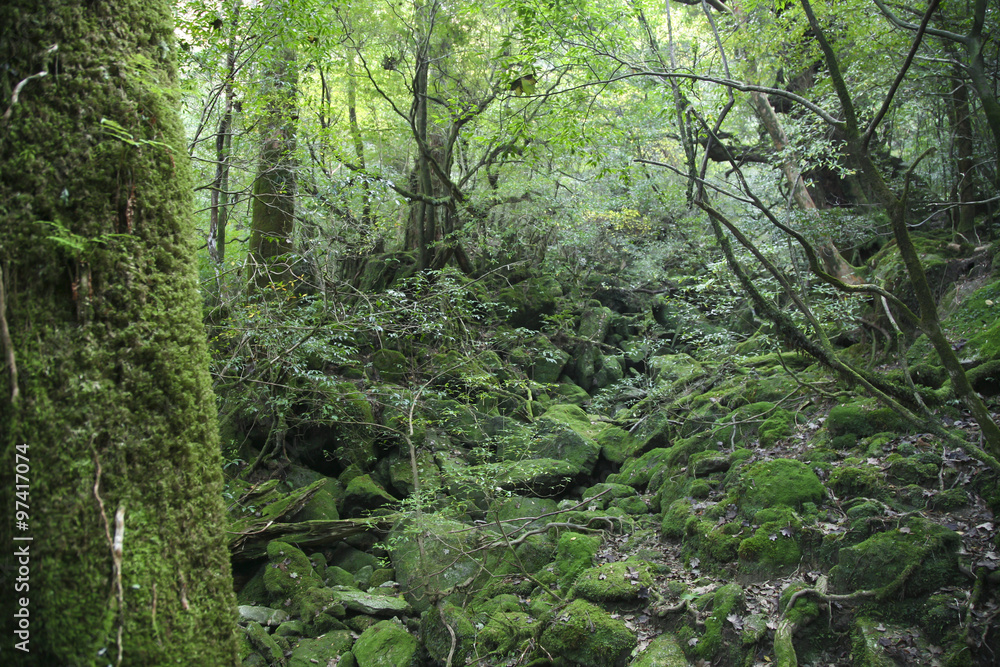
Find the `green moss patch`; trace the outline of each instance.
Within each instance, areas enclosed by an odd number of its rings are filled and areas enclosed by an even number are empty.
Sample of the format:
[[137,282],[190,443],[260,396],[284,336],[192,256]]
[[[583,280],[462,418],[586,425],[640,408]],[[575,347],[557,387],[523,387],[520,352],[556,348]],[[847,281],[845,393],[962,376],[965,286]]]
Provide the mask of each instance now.
[[620,621],[613,619],[606,611],[586,601],[577,599],[555,614],[540,637],[540,646],[550,655],[556,655],[584,667],[620,667],[626,663],[630,654],[637,644],[636,636]]
[[364,630],[356,642],[352,650],[359,667],[417,667],[421,664],[419,643],[416,637],[407,632],[399,622],[387,620],[378,622]]
[[647,597],[653,582],[649,564],[639,561],[609,563],[583,571],[576,579],[573,594],[593,602],[604,603],[632,601]]
[[755,464],[741,474],[740,482],[739,503],[740,509],[746,514],[750,514],[760,509],[778,506],[784,506],[794,509],[801,509],[805,502],[818,503],[825,497],[825,489],[816,474],[808,467],[799,461],[791,459],[775,459]]
[[897,592],[906,596],[916,596],[936,590],[942,586],[955,582],[959,574],[957,553],[960,546],[960,537],[954,532],[924,520],[913,519],[903,527],[877,534],[854,546],[840,549],[838,563],[830,572],[830,586],[838,592],[848,593],[858,590],[876,590],[880,597]]
[[592,566],[592,562],[601,544],[600,537],[569,531],[561,534],[558,540],[556,550],[556,559],[557,569],[561,582],[567,587],[574,582],[579,574]]

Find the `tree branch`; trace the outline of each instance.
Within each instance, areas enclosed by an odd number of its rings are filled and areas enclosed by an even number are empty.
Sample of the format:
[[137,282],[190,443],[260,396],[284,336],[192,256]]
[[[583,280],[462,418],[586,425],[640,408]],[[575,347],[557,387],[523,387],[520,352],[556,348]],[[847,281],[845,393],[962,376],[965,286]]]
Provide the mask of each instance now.
[[933,13],[939,5],[940,0],[931,0],[927,10],[913,40],[910,50],[893,83],[886,94],[881,107],[870,123],[862,138],[861,146],[863,151],[867,152],[871,140],[877,127],[887,113],[892,101],[916,54]]

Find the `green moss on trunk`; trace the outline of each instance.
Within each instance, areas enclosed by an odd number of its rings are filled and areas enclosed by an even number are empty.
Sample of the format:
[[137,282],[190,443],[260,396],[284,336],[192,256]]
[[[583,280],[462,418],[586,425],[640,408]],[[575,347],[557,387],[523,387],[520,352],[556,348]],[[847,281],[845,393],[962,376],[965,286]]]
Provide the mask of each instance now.
[[[10,374],[3,373],[0,426],[5,468],[12,470],[16,445],[26,445],[30,463],[30,583],[31,653],[19,655],[24,665],[107,664],[122,650],[122,664],[148,666],[191,661],[219,665],[236,664],[235,609],[223,523],[221,460],[194,267],[187,164],[173,86],[172,30],[168,3],[133,0],[99,3],[16,0],[0,7],[0,57],[8,74],[0,85],[1,97],[10,100],[10,87],[30,74],[48,70],[49,75],[27,82],[0,134],[0,257],[5,271],[6,311],[18,373],[19,399],[11,400]],[[124,509],[120,588],[108,536],[116,536],[115,513]],[[0,540],[11,545],[10,526],[5,523]],[[5,613],[5,637],[10,637],[10,615]],[[4,485],[4,500],[10,505],[12,490]]]

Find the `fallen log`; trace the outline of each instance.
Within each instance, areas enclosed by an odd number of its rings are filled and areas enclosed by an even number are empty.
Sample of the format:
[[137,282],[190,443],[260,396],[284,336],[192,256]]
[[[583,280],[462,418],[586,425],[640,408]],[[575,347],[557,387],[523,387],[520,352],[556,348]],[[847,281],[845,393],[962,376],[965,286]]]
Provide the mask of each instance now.
[[270,522],[257,526],[252,526],[243,531],[230,533],[229,544],[232,562],[244,562],[266,557],[267,543],[273,540],[280,540],[294,545],[300,548],[331,546],[352,535],[364,532],[377,526],[379,522],[375,520],[351,519],[347,520],[315,520],[293,523],[280,523]]

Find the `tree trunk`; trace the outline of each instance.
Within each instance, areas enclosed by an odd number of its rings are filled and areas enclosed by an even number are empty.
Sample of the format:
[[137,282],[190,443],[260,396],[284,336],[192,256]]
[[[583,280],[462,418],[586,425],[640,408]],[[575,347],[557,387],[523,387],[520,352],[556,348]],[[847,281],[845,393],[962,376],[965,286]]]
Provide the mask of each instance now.
[[1000,186],[1000,106],[996,94],[996,80],[988,75],[983,56],[983,49],[987,40],[982,37],[986,19],[987,0],[975,0],[973,28],[965,41],[966,50],[969,58],[968,71],[971,82],[979,97],[984,115],[990,128],[994,143],[994,183]]
[[[776,113],[764,94],[754,91],[750,96],[753,110],[770,137],[776,150],[783,151],[788,145],[789,141]],[[841,280],[850,283],[860,282],[853,267],[842,256],[831,238],[825,238],[817,246],[817,250],[827,272]],[[801,210],[814,213],[819,209],[807,188],[800,172],[792,160],[786,158],[780,166],[790,187],[791,197]]]
[[[417,52],[417,67],[414,81],[413,126],[418,143],[428,144],[428,113],[427,104],[429,56],[423,49]],[[425,201],[417,201],[412,204],[417,207],[414,217],[417,257],[417,270],[422,271],[430,265],[432,249],[436,234],[436,207]],[[427,197],[433,197],[433,184],[430,165],[426,151],[420,150],[418,144],[418,153],[415,167],[417,191]]]
[[239,20],[241,0],[237,0],[234,4],[233,16],[231,22],[229,45],[226,58],[225,79],[223,83],[223,112],[218,125],[216,136],[216,172],[211,194],[210,227],[207,242],[210,258],[216,266],[217,275],[225,259],[226,237],[229,208],[229,182],[234,104],[234,93],[233,82],[236,72],[236,36]]
[[[16,83],[46,70],[49,75],[28,81],[0,125],[0,260],[4,270],[2,319],[9,331],[2,359],[15,361],[0,370],[0,436],[6,480],[1,486],[8,518],[0,530],[5,578],[4,651],[8,662],[30,666],[116,664],[146,667],[173,664],[236,665],[235,606],[226,541],[218,434],[196,278],[188,164],[176,108],[170,4],[160,1],[7,0],[0,8],[3,107],[7,107]],[[25,513],[13,524],[15,499]],[[9,384],[16,378],[20,396],[14,397]]]
[[957,218],[954,228],[954,240],[959,243],[972,241],[975,231],[975,207],[972,203],[975,199],[973,172],[974,167],[971,113],[966,85],[959,72],[950,81],[953,91],[948,101],[952,137],[953,155],[956,165],[952,194],[952,200],[959,202]]
[[292,250],[292,233],[294,228],[296,185],[295,166],[295,126],[297,75],[295,50],[278,45],[264,75],[268,110],[263,123],[262,147],[254,189],[249,255],[254,284],[259,287],[285,280],[290,276],[290,262],[287,256]]

